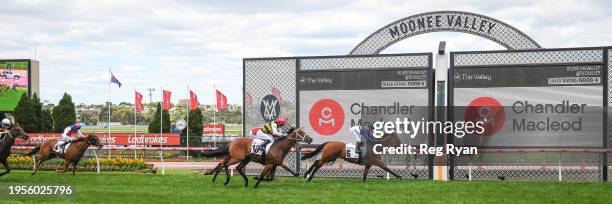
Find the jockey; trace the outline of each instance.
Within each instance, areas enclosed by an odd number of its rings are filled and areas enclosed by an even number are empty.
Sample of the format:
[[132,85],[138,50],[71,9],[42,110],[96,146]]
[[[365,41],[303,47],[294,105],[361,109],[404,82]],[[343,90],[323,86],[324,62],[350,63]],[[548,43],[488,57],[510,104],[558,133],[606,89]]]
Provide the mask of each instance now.
[[361,136],[363,136],[368,140],[372,138],[372,131],[373,127],[370,123],[370,125],[366,126],[365,125],[362,131],[360,126],[354,126],[349,129],[349,131],[356,141],[356,153],[361,153],[361,148],[365,143],[362,141]]
[[283,127],[287,125],[287,121],[284,117],[280,117],[273,121],[265,124],[262,128],[258,129],[254,135],[256,136],[254,137],[264,141],[263,147],[264,145],[264,147],[276,137],[281,137],[286,136],[286,134],[283,130]]
[[4,134],[8,132],[8,131],[12,125],[12,123],[8,118],[4,118],[1,122],[0,127],[0,134]]
[[[57,150],[63,149],[67,144],[78,138],[83,137],[83,135],[80,130],[81,128],[81,124],[77,122],[78,123],[76,123],[65,128],[63,133],[57,144],[58,149]],[[76,137],[72,136],[76,133]]]

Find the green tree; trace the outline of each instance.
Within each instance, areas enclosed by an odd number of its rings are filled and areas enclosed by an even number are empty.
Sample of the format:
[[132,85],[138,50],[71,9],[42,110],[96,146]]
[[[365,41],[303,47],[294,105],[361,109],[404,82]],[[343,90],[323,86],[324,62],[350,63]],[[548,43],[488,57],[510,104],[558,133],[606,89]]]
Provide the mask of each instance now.
[[41,103],[39,98],[35,92],[30,100],[30,101],[33,113],[36,118],[34,121],[32,121],[37,128],[37,131],[33,131],[33,133],[37,133],[46,132],[43,128],[43,117],[42,103]]
[[42,111],[42,115],[41,120],[42,118],[41,125],[41,132],[53,132],[53,117],[50,109],[43,109]]
[[[189,117],[189,128],[186,130],[184,130],[182,135],[186,136],[187,130],[189,131],[189,146],[201,146],[201,142],[203,119],[203,115],[201,110],[197,109],[193,110],[190,110]],[[182,144],[186,144],[186,140],[185,142],[182,142]]]
[[[159,133],[160,131],[160,117],[161,107],[161,103],[159,103],[156,109],[155,114],[153,118],[149,124],[148,129],[149,133]],[[164,110],[162,114],[163,118],[163,132],[166,133],[170,133],[170,116],[167,110]]]
[[71,96],[66,93],[65,92],[62,98],[59,102],[58,105],[53,108],[52,117],[53,115],[54,127],[54,131],[56,132],[60,132],[66,127],[76,122],[76,114],[74,104],[71,99]]
[[31,98],[25,93],[23,93],[14,111],[14,116],[15,122],[20,124],[21,127],[27,132],[39,132],[40,128],[34,121],[38,120],[33,109],[33,103]]

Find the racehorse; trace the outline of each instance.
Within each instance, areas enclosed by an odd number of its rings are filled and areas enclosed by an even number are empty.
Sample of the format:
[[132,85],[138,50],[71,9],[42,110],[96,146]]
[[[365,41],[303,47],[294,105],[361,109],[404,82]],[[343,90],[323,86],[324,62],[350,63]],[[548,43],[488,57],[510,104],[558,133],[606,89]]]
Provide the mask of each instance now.
[[15,137],[22,138],[20,139],[27,140],[29,137],[21,127],[17,124],[16,124],[9,128],[7,133],[1,135],[0,138],[0,162],[4,167],[6,171],[0,174],[0,176],[2,176],[10,172],[12,170],[11,169],[7,161],[7,160],[11,153],[11,147],[14,145],[15,141]]
[[368,142],[366,144],[367,151],[361,160],[358,158],[347,158],[346,144],[339,141],[332,141],[326,142],[316,147],[316,149],[312,152],[304,154],[301,158],[301,161],[315,156],[321,152],[322,155],[320,159],[314,162],[304,175],[304,178],[308,177],[307,181],[311,181],[317,171],[328,162],[334,162],[336,159],[341,158],[348,162],[365,166],[365,169],[363,173],[363,181],[365,181],[371,166],[376,166],[388,172],[399,179],[402,177],[400,176],[388,168],[381,159],[380,154],[375,154],[372,150],[374,145],[381,144],[384,146],[393,146],[395,147],[400,145],[399,137],[395,133],[390,135],[385,135],[379,139],[375,138]]
[[287,136],[276,140],[275,141],[270,148],[270,150],[266,153],[264,158],[256,154],[250,154],[253,138],[240,138],[232,142],[223,148],[214,152],[204,153],[205,156],[226,156],[223,162],[219,163],[216,168],[206,173],[207,174],[215,173],[213,179],[213,183],[221,168],[225,168],[226,178],[224,185],[229,184],[230,178],[228,167],[234,164],[239,163],[235,170],[239,172],[245,182],[244,186],[248,187],[248,178],[244,172],[244,168],[251,160],[265,166],[260,176],[254,178],[257,180],[255,187],[256,189],[262,180],[271,181],[273,180],[276,169],[279,166],[284,166],[283,162],[286,155],[297,142],[303,142],[308,143],[312,142],[312,138],[305,133],[303,129],[299,128],[291,128]]
[[97,136],[93,134],[86,135],[88,136],[78,138],[73,140],[71,145],[68,148],[63,155],[59,155],[53,150],[55,145],[58,141],[58,139],[50,139],[35,147],[32,151],[27,154],[29,156],[34,154],[40,152],[36,159],[36,161],[32,175],[36,173],[42,162],[51,159],[55,157],[64,158],[64,168],[63,172],[66,172],[72,163],[72,169],[73,177],[76,173],[77,167],[79,162],[83,156],[85,151],[87,150],[89,146],[93,145],[99,148],[103,146],[100,142]]

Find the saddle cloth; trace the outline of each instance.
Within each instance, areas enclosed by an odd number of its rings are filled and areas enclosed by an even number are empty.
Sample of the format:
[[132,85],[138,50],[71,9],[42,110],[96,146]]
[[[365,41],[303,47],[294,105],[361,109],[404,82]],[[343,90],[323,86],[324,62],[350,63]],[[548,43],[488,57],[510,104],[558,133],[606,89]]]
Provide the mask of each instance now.
[[62,156],[71,145],[73,143],[70,143],[66,144],[62,149],[61,145],[63,144],[62,142],[66,143],[65,142],[67,141],[58,141],[55,146],[54,149],[55,152],[59,154],[62,154]]
[[263,155],[264,151],[267,153],[274,142],[274,140],[267,144],[265,148],[264,149],[263,145],[265,141],[260,139],[253,139],[251,146],[251,153],[254,154],[261,156]]
[[349,143],[345,144],[346,153],[346,157],[355,159],[359,158],[359,154],[356,151],[356,145],[352,143]]

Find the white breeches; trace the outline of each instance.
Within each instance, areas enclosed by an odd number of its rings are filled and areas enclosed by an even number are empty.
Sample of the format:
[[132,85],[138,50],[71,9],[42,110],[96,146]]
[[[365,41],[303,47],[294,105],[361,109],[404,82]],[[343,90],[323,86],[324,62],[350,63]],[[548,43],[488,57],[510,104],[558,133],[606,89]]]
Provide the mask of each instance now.
[[356,142],[361,142],[360,127],[358,126],[354,126],[349,129],[350,134],[355,138]]
[[272,141],[273,139],[274,138],[270,135],[265,133],[261,130],[258,130],[255,135],[255,138],[259,139]]

